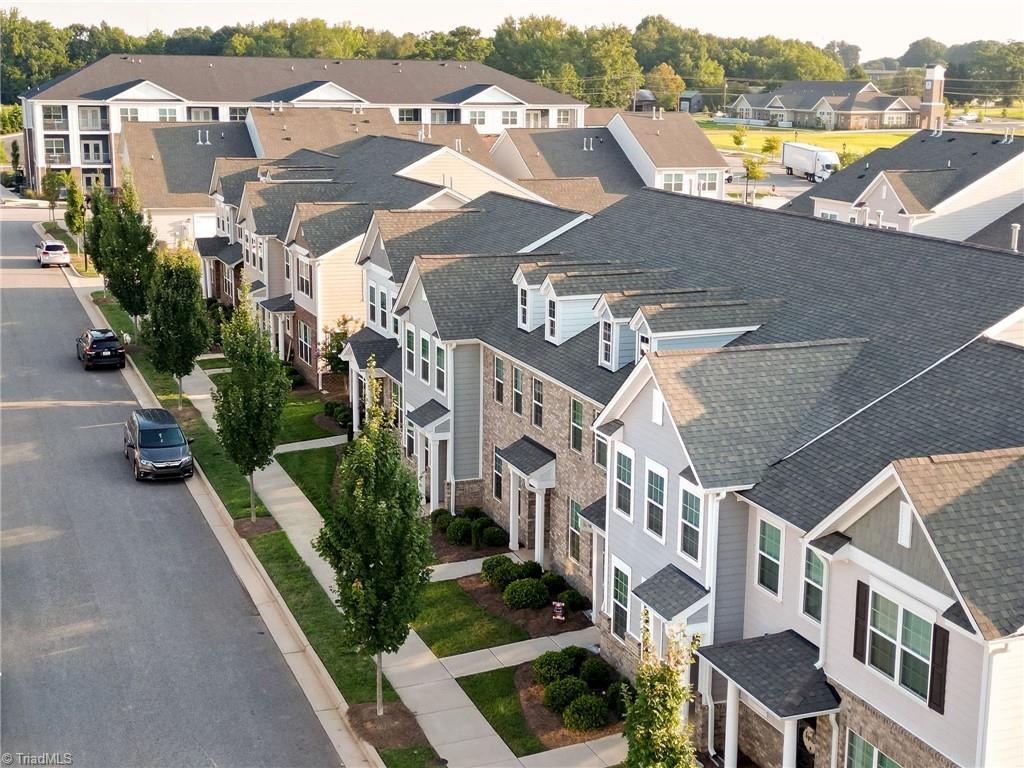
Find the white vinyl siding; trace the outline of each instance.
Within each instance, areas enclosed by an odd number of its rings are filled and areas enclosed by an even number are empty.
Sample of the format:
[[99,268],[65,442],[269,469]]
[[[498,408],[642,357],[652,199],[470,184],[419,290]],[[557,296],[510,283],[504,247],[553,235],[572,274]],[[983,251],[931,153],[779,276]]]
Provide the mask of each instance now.
[[868,661],[870,666],[922,699],[927,701],[930,672],[930,656],[932,636],[932,624],[876,592],[872,591],[869,616]]

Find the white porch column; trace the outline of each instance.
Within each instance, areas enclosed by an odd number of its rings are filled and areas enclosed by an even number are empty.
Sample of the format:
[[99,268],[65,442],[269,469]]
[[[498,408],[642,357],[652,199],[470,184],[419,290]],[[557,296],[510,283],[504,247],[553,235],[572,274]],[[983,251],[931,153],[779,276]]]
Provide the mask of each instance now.
[[423,478],[425,466],[424,444],[425,440],[420,431],[414,428],[414,444],[416,456],[417,472],[417,481],[421,496],[425,496],[424,491],[424,478]]
[[726,705],[724,755],[724,762],[725,768],[737,768],[738,754],[738,729],[739,707],[739,687],[730,679],[728,683]]
[[353,421],[353,433],[358,434],[361,430],[361,424],[359,408],[359,378],[354,366],[350,365],[349,370],[349,387]]
[[545,564],[544,549],[545,505],[545,489],[542,488],[535,492],[535,540],[534,547],[535,553],[534,558],[540,565],[543,568]]
[[599,610],[598,589],[600,569],[598,550],[599,540],[603,540],[592,527],[591,538],[591,557],[592,561],[591,565],[592,583],[592,605],[595,611]]
[[798,720],[794,719],[788,719],[784,721],[783,745],[782,768],[796,768],[798,728]]
[[429,469],[430,507],[431,510],[438,508],[439,488],[439,473],[438,468],[439,440],[428,438],[431,461]]
[[510,469],[509,478],[509,548],[516,552],[519,548],[519,518],[520,496],[520,488],[518,475]]
[[284,360],[286,355],[285,326],[285,315],[279,315],[276,317],[278,329],[278,355],[281,360]]

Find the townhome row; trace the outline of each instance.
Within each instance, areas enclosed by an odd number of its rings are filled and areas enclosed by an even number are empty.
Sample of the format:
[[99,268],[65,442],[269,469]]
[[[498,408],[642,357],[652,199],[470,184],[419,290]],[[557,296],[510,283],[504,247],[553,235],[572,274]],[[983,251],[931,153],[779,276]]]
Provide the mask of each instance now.
[[[1016,253],[643,189],[590,216],[557,217],[490,240],[489,212],[378,213],[361,253],[368,324],[347,346],[354,407],[359,411],[370,366],[401,416],[403,442],[429,508],[478,505],[509,531],[512,548],[524,547],[591,597],[603,653],[628,673],[638,660],[641,616],[648,613],[658,654],[677,628],[700,638],[701,649],[689,675],[698,697],[686,710],[700,748],[735,767],[743,754],[761,766],[862,766],[1011,765],[1023,761],[1021,675],[1024,671],[1024,603],[1019,556],[1024,519],[1024,426],[1018,417],[1024,359],[1023,263]],[[779,250],[777,242],[814,243],[814,248]],[[685,243],[721,242],[711,255]]]

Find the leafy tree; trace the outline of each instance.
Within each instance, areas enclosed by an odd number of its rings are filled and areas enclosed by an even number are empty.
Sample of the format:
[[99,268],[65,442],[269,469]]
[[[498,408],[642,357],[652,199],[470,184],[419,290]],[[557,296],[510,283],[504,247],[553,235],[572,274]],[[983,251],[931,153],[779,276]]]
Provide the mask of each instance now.
[[0,11],[0,29],[4,30],[0,38],[0,92],[6,102],[11,103],[23,92],[36,85],[71,70],[73,66],[67,55],[68,32],[45,21],[33,21],[22,16],[18,8]]
[[324,526],[312,544],[336,572],[336,601],[343,619],[343,640],[363,652],[375,656],[377,670],[377,715],[383,715],[382,653],[397,651],[409,634],[409,624],[417,614],[421,590],[428,580],[428,563],[432,560],[427,528],[419,516],[420,496],[414,474],[404,466],[396,433],[383,412],[378,381],[371,362],[367,376],[369,387],[367,415],[362,434],[348,446],[338,472],[338,491],[334,505],[324,517]]
[[0,110],[0,133],[5,134],[20,132],[23,127],[23,119],[22,108],[20,104],[4,105]]
[[85,234],[84,245],[85,252],[93,257],[93,262],[96,269],[102,273],[106,272],[103,259],[103,242],[102,231],[105,224],[116,226],[116,217],[112,217],[112,203],[109,196],[102,190],[95,189],[91,192],[89,205],[91,216],[86,222],[84,230]]
[[[516,76],[528,79],[537,79],[545,72],[557,72],[567,64],[579,63],[582,44],[582,32],[562,20],[550,15],[538,16],[533,15],[517,19],[509,16],[495,29],[492,52],[487,59],[488,64]],[[555,88],[565,94],[570,92],[561,88]]]
[[777,155],[781,148],[782,143],[781,138],[775,135],[769,135],[764,140],[761,150],[763,153],[769,155],[770,158],[774,158]]
[[149,286],[148,304],[151,309],[145,336],[150,350],[149,357],[157,371],[176,377],[178,384],[178,408],[182,408],[182,377],[192,371],[196,360],[209,346],[209,330],[200,281],[200,273],[195,253],[187,249],[179,248],[159,254]]
[[[64,218],[66,228],[75,238],[76,244],[81,245],[80,237],[84,231],[85,221],[85,202],[80,188],[73,174],[67,172],[66,179],[67,192],[66,199],[66,207]],[[88,269],[88,260],[86,256],[85,261],[85,269]]]
[[251,520],[255,521],[256,512],[253,476],[255,471],[270,464],[280,428],[282,413],[291,387],[284,370],[271,347],[267,334],[256,324],[247,286],[243,285],[232,317],[221,328],[223,352],[230,370],[213,393],[218,437],[228,457],[249,480]]
[[847,74],[847,80],[867,80],[868,76],[864,68],[857,63],[848,69]]
[[823,49],[842,64],[843,68],[847,70],[859,64],[859,60],[861,49],[859,46],[843,41],[832,40]]
[[862,154],[855,151],[846,149],[844,144],[844,148],[838,153],[840,164],[840,168],[845,168],[857,161],[862,155]]
[[670,638],[666,644],[664,661],[659,659],[651,641],[648,612],[645,608],[642,614],[641,660],[636,672],[636,693],[631,702],[627,700],[624,733],[628,743],[627,757],[623,764],[627,768],[697,768],[699,764],[689,734],[689,726],[681,722],[680,709],[683,703],[694,699],[690,686],[682,682],[682,676],[692,662],[695,643],[683,644],[679,638]]
[[944,44],[931,38],[926,37],[914,41],[909,45],[907,50],[899,59],[900,65],[905,68],[912,67],[921,67],[929,63],[944,62],[949,48]]
[[589,27],[584,34],[585,49],[584,58],[586,75],[589,81],[587,87],[590,102],[596,106],[607,106],[624,107],[629,103],[634,90],[643,82],[642,73],[631,44],[631,35],[628,29],[622,26]]
[[460,26],[448,32],[431,32],[419,37],[416,42],[413,52],[413,58],[433,60],[464,60],[483,61],[491,52],[493,47],[490,39],[480,37],[480,30],[465,26]]
[[685,82],[675,71],[670,64],[662,62],[646,74],[645,85],[655,96],[658,106],[664,109],[678,109],[678,98],[685,87]]
[[299,19],[290,25],[288,32],[289,55],[296,57],[331,58],[340,59],[351,58],[364,42],[359,31],[348,25],[336,25],[329,27],[323,19]]
[[746,126],[741,124],[737,125],[731,136],[734,145],[738,147],[743,147],[746,143],[746,141],[748,130]]
[[42,191],[44,197],[48,203],[50,214],[50,220],[54,221],[55,217],[54,212],[62,190],[68,185],[68,176],[67,172],[61,171],[48,170],[44,176],[41,183]]
[[756,197],[757,182],[767,179],[767,172],[764,167],[764,161],[758,158],[749,157],[743,159],[743,164],[746,174],[746,178],[748,182],[753,182],[753,187],[750,191],[749,201],[752,205]]
[[584,90],[583,83],[575,68],[571,63],[565,61],[553,75],[543,70],[537,80],[538,84],[574,98],[584,100]]
[[148,309],[147,297],[149,284],[155,264],[154,237],[152,228],[142,213],[130,174],[125,176],[119,200],[110,209],[101,225],[101,236],[100,243],[101,259],[109,288],[123,309],[132,316],[137,329],[139,316],[144,315]]
[[355,324],[354,318],[344,315],[338,320],[334,329],[326,327],[322,328],[320,351],[320,359],[325,361],[330,371],[336,374],[346,374],[348,370],[348,363],[341,356]]

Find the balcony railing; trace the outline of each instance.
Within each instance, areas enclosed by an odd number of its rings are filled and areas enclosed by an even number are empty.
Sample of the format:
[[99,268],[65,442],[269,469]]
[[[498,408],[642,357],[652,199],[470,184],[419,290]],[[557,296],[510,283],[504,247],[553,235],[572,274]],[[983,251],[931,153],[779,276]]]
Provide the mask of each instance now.
[[82,165],[95,164],[107,164],[111,162],[110,154],[105,152],[95,153],[97,152],[83,152],[82,157]]
[[109,129],[109,121],[105,118],[97,120],[80,121],[79,129],[81,132],[94,131],[105,131]]
[[44,119],[42,120],[44,130],[68,130],[68,121],[65,119]]
[[46,165],[66,165],[70,164],[70,153],[46,153],[45,158]]

